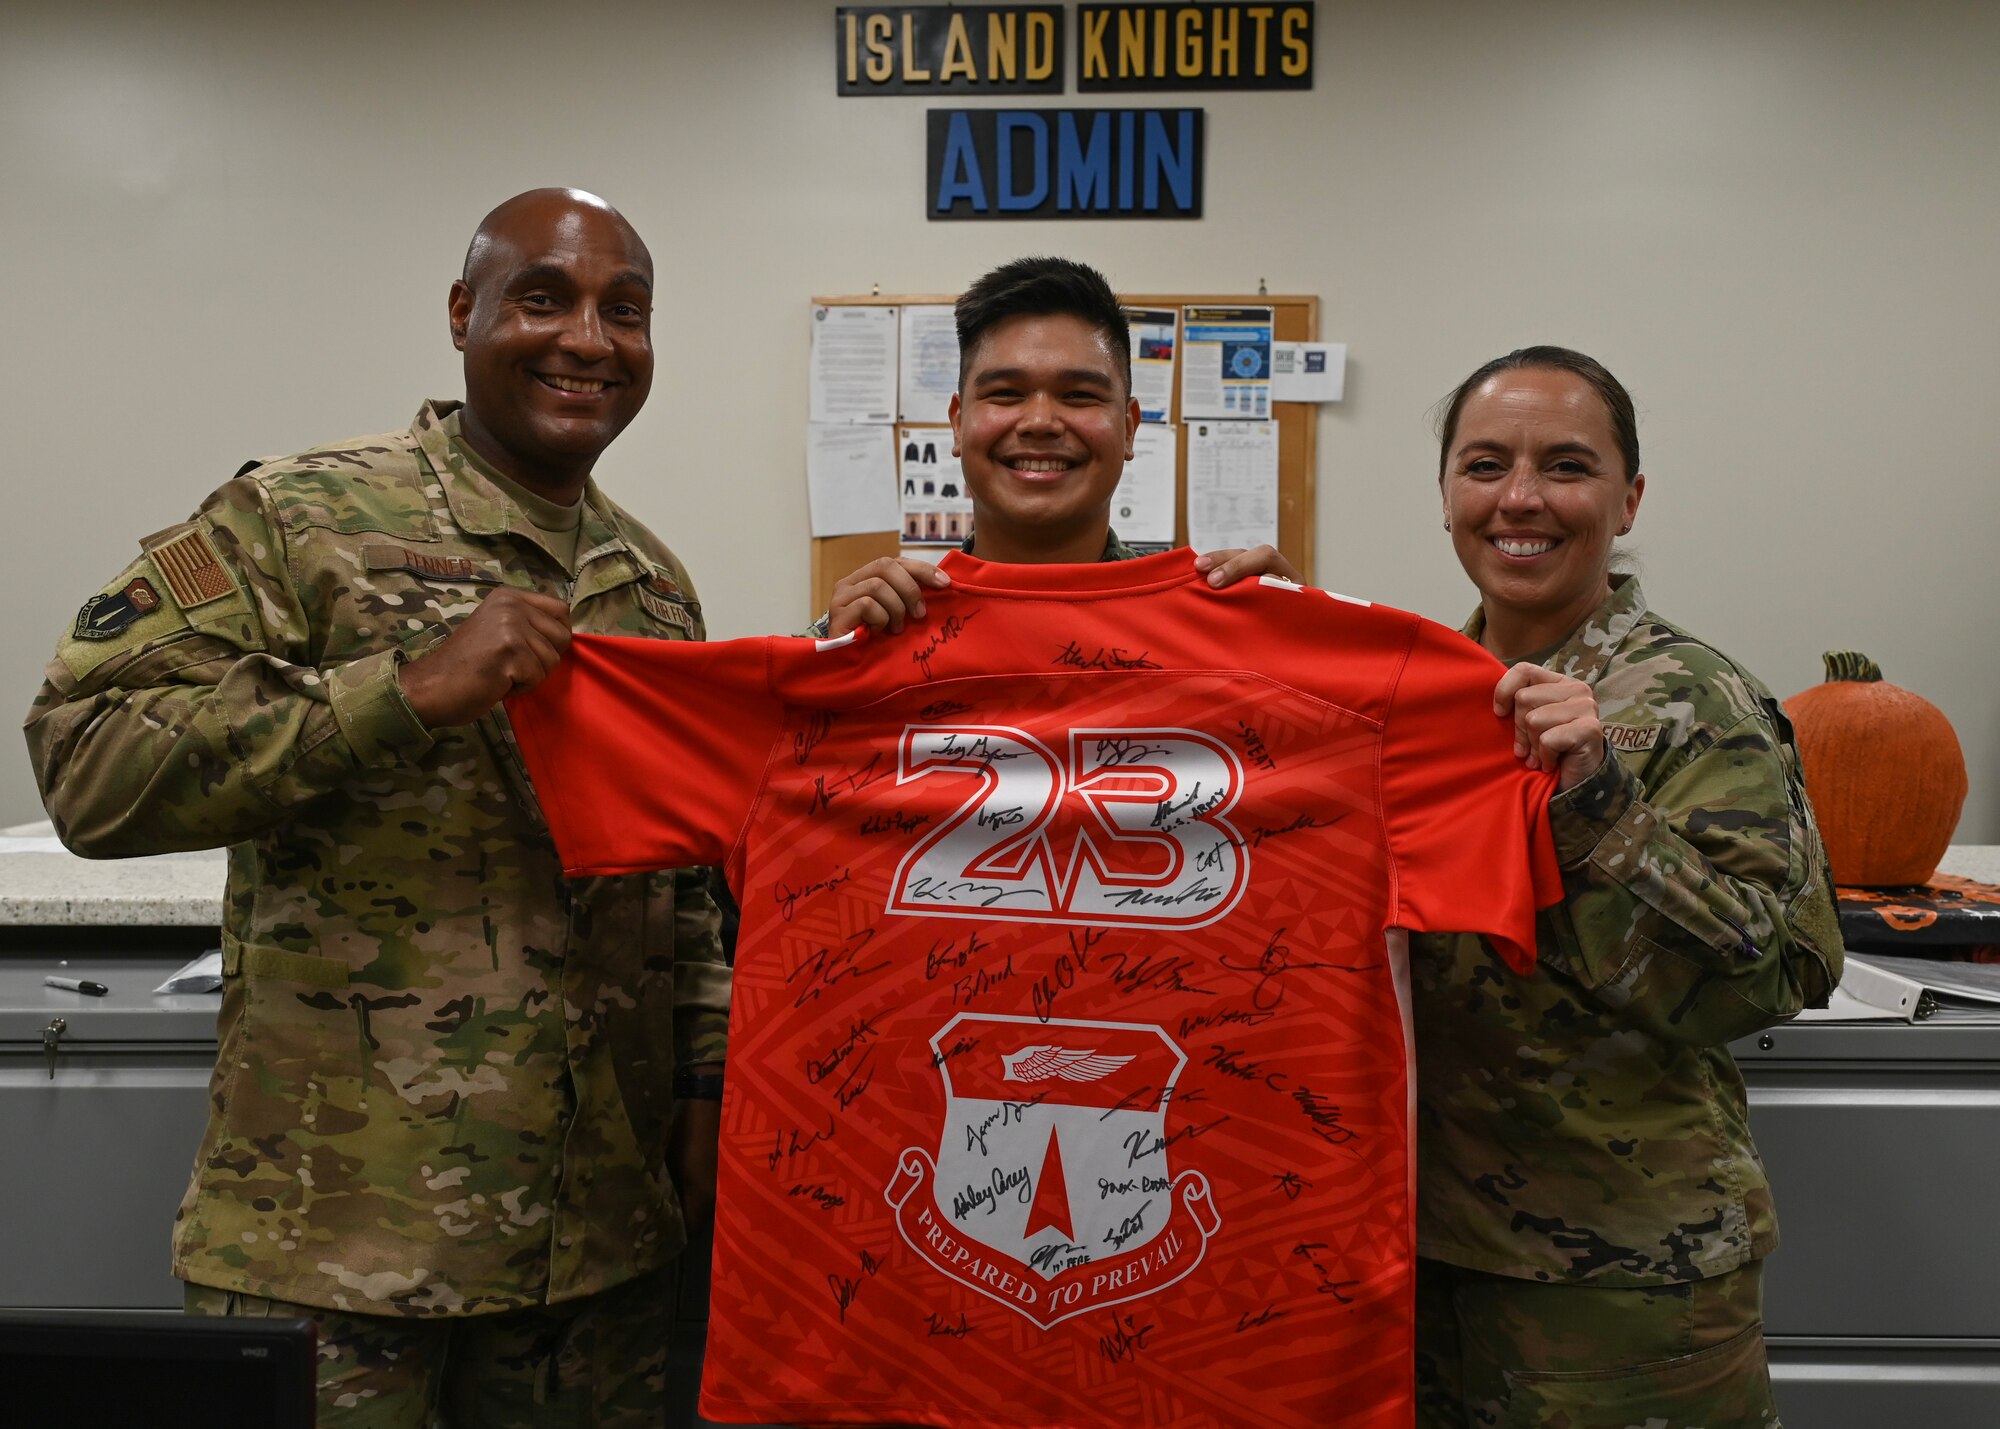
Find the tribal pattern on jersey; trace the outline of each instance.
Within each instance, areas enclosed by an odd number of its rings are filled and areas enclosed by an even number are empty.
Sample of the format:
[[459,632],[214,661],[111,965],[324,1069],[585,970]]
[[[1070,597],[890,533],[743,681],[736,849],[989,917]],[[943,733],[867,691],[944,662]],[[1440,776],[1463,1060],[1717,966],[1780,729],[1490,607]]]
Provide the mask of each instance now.
[[1544,819],[1551,778],[1522,772],[1490,697],[1501,667],[1466,640],[1408,615],[1274,582],[1210,591],[1184,551],[1102,567],[996,567],[955,555],[927,620],[899,639],[741,641],[688,649],[580,637],[554,678],[509,709],[566,867],[580,875],[668,862],[725,864],[741,905],[703,1414],[726,1421],[1109,1429],[1113,1426],[1402,1426],[1411,1422],[1413,1242],[1404,928],[1477,930],[1523,967],[1536,907],[1561,895]]

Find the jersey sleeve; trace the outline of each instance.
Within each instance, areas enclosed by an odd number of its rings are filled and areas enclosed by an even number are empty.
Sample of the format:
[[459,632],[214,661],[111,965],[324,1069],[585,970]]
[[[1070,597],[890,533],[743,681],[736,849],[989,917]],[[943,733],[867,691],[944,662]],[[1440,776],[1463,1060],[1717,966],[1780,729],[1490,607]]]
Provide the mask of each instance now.
[[747,819],[784,720],[783,702],[770,690],[768,638],[702,644],[577,634],[559,667],[540,686],[506,700],[508,714],[567,875],[625,874],[686,865],[724,865]]
[[1389,706],[1382,746],[1383,800],[1394,883],[1390,923],[1417,932],[1468,932],[1486,935],[1516,971],[1527,972],[1536,960],[1535,910],[1561,901],[1564,890],[1551,831],[1549,800],[1556,787],[1555,771],[1529,771],[1514,753],[1513,724],[1494,713],[1492,695],[1505,667],[1476,644],[1429,621],[1419,621]]

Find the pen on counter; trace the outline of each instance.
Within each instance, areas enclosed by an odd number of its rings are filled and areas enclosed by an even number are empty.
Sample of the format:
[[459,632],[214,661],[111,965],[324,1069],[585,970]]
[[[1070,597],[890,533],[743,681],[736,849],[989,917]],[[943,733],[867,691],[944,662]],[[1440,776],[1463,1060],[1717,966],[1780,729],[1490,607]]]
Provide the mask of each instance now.
[[98,982],[50,975],[43,978],[44,986],[95,996],[103,996],[108,994],[108,987]]

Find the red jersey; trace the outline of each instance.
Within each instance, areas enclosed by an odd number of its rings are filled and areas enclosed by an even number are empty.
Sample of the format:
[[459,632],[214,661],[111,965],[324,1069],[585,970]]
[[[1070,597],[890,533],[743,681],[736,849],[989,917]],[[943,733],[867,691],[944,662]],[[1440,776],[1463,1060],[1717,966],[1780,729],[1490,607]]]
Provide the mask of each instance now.
[[1554,776],[1524,771],[1490,700],[1502,666],[1468,640],[1415,616],[1266,578],[1215,592],[1182,552],[1091,566],[1005,566],[949,555],[950,589],[926,594],[929,615],[898,638],[766,638],[700,645],[578,635],[558,671],[508,708],[566,869],[577,875],[722,864],[741,903],[703,1414],[723,1421],[974,1426],[1398,1426],[1412,1421],[1412,1166],[1407,988],[1399,930],[1482,932],[1517,969],[1532,962],[1534,910],[1562,896],[1545,814]]

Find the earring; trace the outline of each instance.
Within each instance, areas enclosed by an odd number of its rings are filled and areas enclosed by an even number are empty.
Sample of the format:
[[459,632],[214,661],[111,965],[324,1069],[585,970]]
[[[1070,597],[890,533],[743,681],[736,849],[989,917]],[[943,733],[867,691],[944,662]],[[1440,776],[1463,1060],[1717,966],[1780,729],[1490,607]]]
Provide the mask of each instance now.
[[1622,537],[1629,534],[1632,528],[1630,523],[1626,523],[1619,530],[1617,534]]
[[1452,522],[1447,515],[1442,522],[1443,528],[1446,532],[1452,531]]

